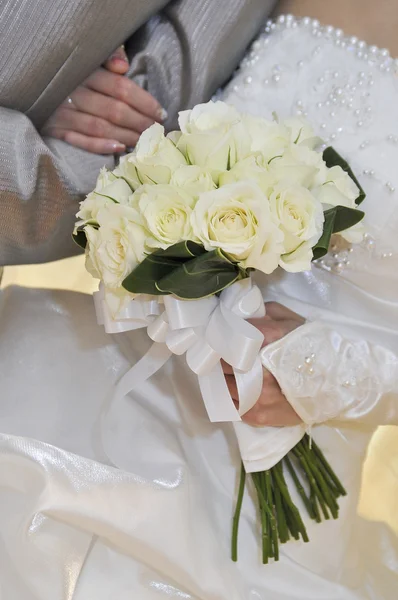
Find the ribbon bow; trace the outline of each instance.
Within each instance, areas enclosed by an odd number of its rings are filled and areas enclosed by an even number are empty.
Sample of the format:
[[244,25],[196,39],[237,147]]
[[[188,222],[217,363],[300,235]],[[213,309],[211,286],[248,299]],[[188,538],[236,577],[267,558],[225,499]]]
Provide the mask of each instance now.
[[[237,422],[257,401],[262,390],[263,374],[259,352],[263,342],[263,336],[259,330],[248,322],[249,318],[264,317],[265,309],[261,291],[248,277],[239,281],[221,292],[220,297],[212,296],[196,300],[182,300],[170,295],[157,299],[152,297],[148,300],[139,296],[113,318],[106,301],[105,291],[101,283],[99,291],[94,294],[94,299],[98,323],[104,326],[107,333],[117,333],[147,327],[147,333],[154,343],[148,352],[118,381],[115,394],[123,396],[154,374],[165,364],[172,354],[185,355],[188,366],[197,375],[202,396],[210,421],[214,422],[231,421]],[[236,380],[239,397],[239,410],[236,409],[229,392],[221,366],[221,358],[232,366]]]

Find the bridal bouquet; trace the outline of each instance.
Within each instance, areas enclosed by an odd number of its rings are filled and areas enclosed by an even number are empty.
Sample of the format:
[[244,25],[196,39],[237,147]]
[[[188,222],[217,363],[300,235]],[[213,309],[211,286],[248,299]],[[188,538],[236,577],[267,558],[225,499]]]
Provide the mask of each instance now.
[[[297,119],[269,121],[240,113],[234,108],[220,101],[200,105],[179,114],[179,130],[165,136],[163,127],[157,123],[143,133],[133,153],[126,155],[114,171],[101,170],[95,190],[81,203],[74,235],[77,242],[86,248],[87,270],[102,282],[95,298],[98,320],[110,332],[146,327],[155,345],[120,381],[116,393],[124,394],[160,368],[172,354],[185,354],[188,365],[198,376],[201,393],[211,421],[233,421],[239,444],[243,463],[233,530],[232,555],[236,561],[238,524],[247,471],[251,474],[258,496],[261,518],[264,563],[271,557],[278,559],[278,544],[292,537],[308,540],[303,520],[291,497],[285,477],[288,472],[310,516],[317,521],[338,515],[337,498],[346,492],[315,442],[311,444],[304,427],[256,430],[242,423],[240,417],[257,402],[262,386],[262,367],[260,358],[263,336],[247,319],[264,315],[263,297],[250,275],[256,270],[268,275],[280,268],[292,273],[310,270],[312,261],[328,253],[331,236],[337,233],[352,242],[361,241],[363,213],[357,207],[365,196],[347,163],[330,147],[319,152],[320,142],[307,122]],[[239,409],[235,409],[223,376],[220,359],[233,366],[239,394]],[[258,437],[268,442],[264,456],[258,457]],[[288,429],[292,431],[284,443],[279,442]]]

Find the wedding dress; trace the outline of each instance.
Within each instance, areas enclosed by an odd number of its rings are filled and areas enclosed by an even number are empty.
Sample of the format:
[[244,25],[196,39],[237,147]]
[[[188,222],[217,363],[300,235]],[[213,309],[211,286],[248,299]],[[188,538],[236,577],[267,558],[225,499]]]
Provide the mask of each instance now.
[[[387,527],[366,522],[356,515],[361,468],[369,439],[379,423],[398,423],[398,160],[398,67],[387,53],[313,21],[284,17],[267,25],[222,96],[243,111],[265,116],[304,113],[327,143],[331,143],[349,161],[365,189],[366,235],[363,244],[351,247],[338,241],[329,255],[314,265],[311,272],[296,274],[281,273],[259,280],[265,300],[275,299],[310,320],[302,328],[268,349],[267,364],[312,428],[312,434],[350,493],[342,501],[339,520],[307,525],[311,543],[292,541],[282,546],[280,562],[261,565],[255,499],[246,493],[241,520],[238,564],[230,561],[230,533],[239,455],[231,425],[208,423],[196,380],[181,358],[172,358],[160,372],[121,400],[108,402],[115,383],[151,344],[144,330],[108,336],[96,323],[92,298],[78,293],[8,288],[0,296],[1,365],[0,446],[0,600],[154,600],[163,598],[209,600],[391,600],[398,596],[398,544]],[[297,364],[310,348],[318,373],[316,390],[308,377],[297,375]]]

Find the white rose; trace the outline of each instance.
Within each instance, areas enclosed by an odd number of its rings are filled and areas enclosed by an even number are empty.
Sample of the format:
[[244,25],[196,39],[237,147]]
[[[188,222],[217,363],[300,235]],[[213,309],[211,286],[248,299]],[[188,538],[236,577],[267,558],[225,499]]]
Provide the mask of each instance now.
[[251,152],[261,152],[264,158],[265,165],[276,156],[281,156],[290,143],[290,133],[287,128],[274,121],[269,121],[265,119],[247,115],[242,119],[250,136],[251,142]]
[[311,270],[311,264],[313,257],[313,251],[312,249],[313,245],[309,242],[304,242],[299,246],[294,251],[289,254],[282,255],[279,264],[285,271],[294,273],[299,272],[307,271]]
[[170,185],[160,185],[155,186],[147,185],[142,186],[134,195],[132,199],[133,206],[137,208],[150,235],[145,243],[150,247],[165,249],[174,244],[186,240],[194,239],[191,226],[191,213],[195,202],[193,197],[186,193],[183,189]]
[[143,226],[139,214],[132,208],[114,204],[106,206],[98,215],[99,229],[86,225],[85,230],[88,242],[86,250],[86,267],[89,272],[103,281],[106,287],[114,289],[120,287],[125,278],[145,258],[145,242],[148,235]]
[[123,168],[127,178],[136,190],[137,185],[137,181],[141,184],[165,184],[169,183],[173,172],[181,165],[187,164],[183,155],[176,147],[171,140],[164,136],[164,127],[157,123],[155,123],[141,134],[140,138],[134,151],[127,159],[127,165],[123,162]]
[[214,180],[217,184],[219,173],[230,168],[239,160],[245,157],[250,152],[250,139],[247,131],[242,122],[239,112],[233,107],[220,101],[215,102],[211,101],[205,104],[199,104],[191,110],[179,112],[179,125],[182,133],[178,141],[177,145],[187,158],[188,162],[210,170]]
[[125,311],[133,299],[141,295],[139,294],[130,293],[122,287],[115,289],[105,287],[104,291],[105,301],[110,311],[112,318],[116,319],[121,317],[123,319],[123,311]]
[[284,120],[283,125],[290,131],[290,141],[295,144],[313,149],[322,142],[321,138],[315,135],[315,132],[309,122],[304,119],[292,117]]
[[255,155],[253,154],[235,164],[231,170],[221,173],[219,177],[219,187],[235,182],[245,180],[251,180],[257,183],[263,192],[267,195],[270,189],[274,183],[275,179],[268,169],[264,165],[264,161],[262,155]]
[[98,218],[98,212],[105,207],[116,203],[126,205],[129,203],[129,199],[132,193],[130,186],[122,179],[116,178],[113,174],[102,170],[98,179],[96,187],[94,191],[88,194],[85,200],[80,203],[80,209],[76,216],[78,219],[74,230],[88,223],[96,223]]
[[263,155],[267,163],[277,156],[283,155],[286,149],[293,144],[302,147],[307,147],[311,149],[321,142],[320,138],[315,137],[312,129],[306,121],[299,119],[292,118],[281,122],[273,121],[269,121],[265,119],[246,115],[244,121],[251,138],[251,151],[260,151]]
[[325,179],[327,168],[320,153],[312,150],[307,147],[294,144],[290,144],[281,156],[276,157],[269,162],[268,168],[273,177],[279,181],[284,181],[310,188],[318,186]]
[[106,167],[102,167],[98,176],[95,189],[94,191],[101,192],[104,188],[117,179],[117,178],[113,172],[109,171],[108,171]]
[[126,181],[130,187],[133,192],[142,184],[138,177],[137,170],[136,166],[129,160],[133,156],[133,152],[125,155],[121,157],[118,166],[113,170],[114,175]]
[[326,170],[324,180],[313,192],[322,204],[330,206],[335,206],[339,205],[355,209],[356,205],[355,201],[359,195],[359,189],[349,175],[339,166],[334,166]]
[[197,198],[200,193],[212,190],[215,186],[210,172],[196,165],[182,165],[176,169],[171,178],[170,184],[183,189],[189,194],[195,198]]
[[270,196],[270,203],[271,211],[279,225],[284,237],[283,243],[284,249],[280,264],[286,271],[295,272],[309,269],[312,258],[312,247],[321,237],[323,230],[324,215],[321,203],[305,187],[278,184]]
[[249,181],[242,181],[223,186],[216,190],[201,194],[192,214],[192,223],[194,233],[208,251],[220,248],[243,266],[256,268],[266,273],[271,273],[277,266],[283,247],[281,243],[283,236],[271,217],[268,200],[256,183]]

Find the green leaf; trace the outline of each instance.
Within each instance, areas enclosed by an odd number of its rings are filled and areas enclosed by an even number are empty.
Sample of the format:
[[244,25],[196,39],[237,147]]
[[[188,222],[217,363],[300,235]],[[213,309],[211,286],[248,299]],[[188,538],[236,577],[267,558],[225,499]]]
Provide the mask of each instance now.
[[357,209],[354,209],[342,206],[336,206],[329,210],[335,212],[335,218],[334,222],[333,233],[337,233],[345,230],[355,225],[361,221],[364,217],[364,212]]
[[328,168],[335,166],[339,166],[347,173],[357,186],[359,189],[359,195],[356,201],[357,206],[365,199],[366,195],[363,189],[354,174],[349,165],[332,147],[327,147],[323,153],[323,158]]
[[345,230],[357,224],[363,219],[364,215],[362,211],[341,206],[336,206],[324,212],[325,221],[324,222],[323,234],[318,242],[313,248],[314,259],[320,258],[327,253],[329,248],[331,235]]
[[123,287],[127,290],[134,293],[143,293],[157,295],[161,294],[156,285],[157,282],[177,268],[183,263],[192,259],[206,252],[203,246],[191,241],[184,241],[164,249],[157,250],[146,257],[123,282]]
[[242,272],[237,265],[233,263],[223,254],[221,250],[219,249],[203,254],[184,263],[158,281],[157,287],[161,293],[171,293],[183,299],[194,299],[206,297],[219,292],[230,285],[235,281],[242,277]]
[[76,234],[72,234],[72,237],[75,243],[83,249],[85,249],[87,244],[87,239],[85,233],[83,229],[76,231]]
[[329,249],[331,236],[334,230],[334,226],[336,214],[335,208],[325,211],[324,216],[325,218],[323,232],[321,237],[317,243],[313,248],[313,260],[321,258],[326,255]]
[[160,295],[161,293],[156,286],[156,282],[169,273],[180,266],[180,260],[159,256],[155,253],[152,253],[143,260],[123,281],[122,286],[128,291],[134,293],[140,293],[156,295]]
[[207,253],[203,246],[192,241],[188,240],[175,244],[164,250],[159,250],[154,253],[158,256],[162,256],[172,258],[180,259],[184,259],[188,260],[196,256]]

